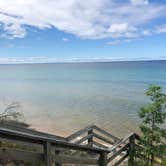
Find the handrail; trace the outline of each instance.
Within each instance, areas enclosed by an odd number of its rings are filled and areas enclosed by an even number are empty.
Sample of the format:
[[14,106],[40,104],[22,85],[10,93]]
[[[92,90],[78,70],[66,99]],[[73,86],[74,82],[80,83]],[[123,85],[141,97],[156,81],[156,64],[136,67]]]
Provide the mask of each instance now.
[[116,144],[111,148],[109,149],[111,153],[112,150],[113,151],[122,144],[126,142],[131,136],[135,134],[136,133],[131,133],[129,134]]
[[47,138],[51,138],[53,139],[67,141],[67,139],[63,137],[51,134],[46,133],[39,131],[29,128],[17,126],[13,125],[9,123],[4,122],[0,122],[0,126],[2,129],[2,127],[6,129],[11,129],[16,131],[28,133],[34,135],[43,137]]
[[96,138],[101,140],[109,144],[113,145],[114,143],[115,142],[111,141],[104,137],[95,133],[94,132],[93,136],[96,137]]
[[[113,154],[107,159],[107,163],[108,163],[112,162],[115,158],[122,155],[122,157],[113,165],[118,165],[126,159],[126,158],[129,154],[132,149],[130,148],[134,148],[131,146],[133,146],[131,141],[133,141],[133,139],[138,139],[139,141],[139,135],[138,135],[135,133],[131,133],[129,134],[125,137],[122,139],[111,148],[109,149],[111,154]],[[124,152],[125,152],[125,154],[121,153]]]
[[[75,149],[78,150],[82,150],[91,151],[99,153],[104,151],[106,152],[110,152],[106,149],[102,149],[94,147],[89,147],[81,145],[77,145],[73,143],[71,143],[61,140],[59,140],[47,137],[41,136],[36,135],[24,132],[12,130],[12,129],[5,128],[0,126],[0,137],[6,138],[10,139],[10,138],[17,141],[24,141],[34,143],[42,144],[46,142],[49,142],[54,145],[59,146],[57,145]],[[27,130],[29,130],[28,128]]]
[[117,141],[121,141],[120,140],[119,138],[115,136],[100,128],[95,125],[93,125],[92,128],[98,131],[102,134],[113,139],[113,140],[117,142]]
[[66,141],[70,141],[73,140],[87,132],[91,130],[92,128],[92,126],[88,126],[88,127],[82,129],[78,131],[77,131],[69,136],[65,138],[68,140]]
[[[108,149],[108,148],[107,144],[108,145],[113,145],[121,140],[117,137],[100,128],[95,125],[90,125],[92,126],[89,126],[78,131],[77,131],[69,136],[67,137],[66,138],[67,141],[72,142],[78,144],[84,143],[85,146],[85,141],[89,140],[88,141],[87,143],[88,147],[90,144],[91,146],[96,145],[98,147],[104,149],[102,148]],[[106,142],[106,143],[107,145],[102,145],[100,142]],[[97,138],[99,142],[95,141],[94,139],[93,141],[93,138]],[[84,135],[86,136],[81,136]],[[85,135],[86,134],[88,135]]]
[[124,156],[117,161],[114,165],[115,166],[119,166],[128,156],[128,154],[125,154]]
[[119,154],[120,156],[120,153],[127,149],[129,147],[129,143],[126,144],[117,151],[114,153],[113,154],[109,159],[108,157],[107,163],[108,163],[118,156]]
[[80,144],[89,139],[90,138],[92,138],[94,134],[88,134],[88,135],[76,141],[75,144]]

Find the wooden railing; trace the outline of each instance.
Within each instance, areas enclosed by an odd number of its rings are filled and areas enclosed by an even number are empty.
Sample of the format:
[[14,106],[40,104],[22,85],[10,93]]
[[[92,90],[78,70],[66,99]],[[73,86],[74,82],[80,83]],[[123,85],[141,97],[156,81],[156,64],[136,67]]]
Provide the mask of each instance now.
[[109,148],[110,152],[108,155],[107,164],[109,163],[116,166],[123,162],[124,161],[128,158],[129,160],[130,165],[133,166],[134,166],[134,151],[136,144],[137,146],[137,141],[139,140],[139,136],[135,133],[131,133],[122,139],[116,144],[111,148],[110,149]]
[[107,149],[111,146],[115,144],[117,142],[121,140],[117,137],[94,125],[91,126],[89,126],[74,133],[66,138],[67,140],[68,141],[76,144],[80,144],[87,145],[93,147],[97,147]]
[[36,147],[36,151],[30,151],[26,149],[20,149],[5,147],[0,147],[0,161],[6,161],[23,162],[27,163],[30,162],[35,165],[37,165],[37,163],[41,163],[47,166],[51,166],[53,162],[57,166],[59,166],[64,163],[72,164],[95,165],[103,166],[110,165],[118,165],[127,159],[130,154],[130,162],[132,165],[133,159],[132,154],[134,147],[135,134],[133,133],[129,135],[123,139],[119,139],[119,138],[96,126],[95,125],[87,127],[74,133],[66,138],[41,132],[25,128],[23,128],[7,125],[9,124],[0,124],[0,138],[6,141],[6,140],[23,144],[27,143],[29,147],[30,146]]
[[[124,161],[130,156],[129,160],[130,160],[131,165],[134,165],[134,155],[133,157],[134,151],[134,147],[136,143],[136,142],[139,138],[139,136],[137,134],[133,133],[131,133],[124,138],[122,139],[118,138],[102,129],[94,125],[85,128],[74,133],[68,137],[67,138],[68,141],[73,142],[76,144],[81,144],[93,147],[97,147],[99,148],[106,149],[110,152],[107,155],[107,164],[114,165],[116,165],[115,166],[120,164]],[[97,140],[94,139],[98,138],[97,139]]]

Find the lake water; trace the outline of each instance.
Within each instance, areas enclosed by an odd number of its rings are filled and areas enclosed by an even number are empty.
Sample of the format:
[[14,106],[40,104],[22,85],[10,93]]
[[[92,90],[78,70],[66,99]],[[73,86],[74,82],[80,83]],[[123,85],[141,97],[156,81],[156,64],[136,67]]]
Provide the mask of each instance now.
[[143,61],[141,62],[120,62],[98,63],[81,63],[47,64],[33,64],[11,65],[0,65],[0,108],[3,109],[7,103],[14,101],[20,102],[25,118],[26,122],[31,124],[33,128],[61,135],[67,135],[76,130],[84,127],[88,125],[95,124],[111,132],[116,135],[121,137],[132,131],[138,131],[139,117],[138,119],[137,112],[141,106],[145,105],[148,100],[144,93],[149,84],[157,84],[162,86],[165,91],[166,87],[166,61]]

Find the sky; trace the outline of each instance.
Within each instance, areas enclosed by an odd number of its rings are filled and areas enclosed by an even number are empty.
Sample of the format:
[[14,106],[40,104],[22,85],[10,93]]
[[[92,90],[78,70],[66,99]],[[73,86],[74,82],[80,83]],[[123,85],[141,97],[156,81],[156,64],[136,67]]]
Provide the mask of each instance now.
[[91,0],[87,1],[79,0],[68,0],[64,1],[60,0],[0,0],[0,63],[30,63],[67,62],[96,61],[130,60],[155,60],[166,59],[166,0]]

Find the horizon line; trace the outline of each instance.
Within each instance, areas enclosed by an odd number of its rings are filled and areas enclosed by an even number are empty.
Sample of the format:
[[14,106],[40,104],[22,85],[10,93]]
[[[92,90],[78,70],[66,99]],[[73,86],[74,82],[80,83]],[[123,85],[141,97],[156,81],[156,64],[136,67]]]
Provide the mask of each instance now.
[[153,61],[166,61],[166,58],[162,59],[137,59],[133,60],[135,59],[121,60],[100,60],[96,61],[98,60],[94,61],[96,60],[91,61],[93,60],[89,61],[91,60],[87,61],[83,60],[78,61],[80,60],[66,61],[67,60],[62,61],[48,62],[17,62],[1,63],[0,61],[0,65],[17,65],[32,64],[65,64],[63,63],[68,64],[70,64],[75,63],[73,64],[80,63],[104,63],[119,62],[139,62],[150,61],[148,62]]

